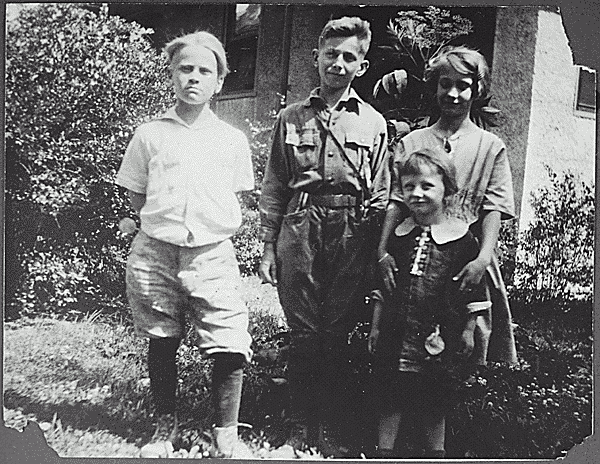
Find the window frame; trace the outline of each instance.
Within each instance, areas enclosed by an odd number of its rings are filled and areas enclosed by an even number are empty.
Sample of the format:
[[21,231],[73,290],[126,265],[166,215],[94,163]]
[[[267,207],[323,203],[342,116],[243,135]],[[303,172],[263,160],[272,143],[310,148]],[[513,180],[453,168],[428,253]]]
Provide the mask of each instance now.
[[[253,80],[252,85],[252,89],[227,90],[225,86],[227,81],[227,77],[225,78],[225,82],[221,91],[217,96],[217,100],[228,100],[242,98],[257,97],[257,82],[258,56],[260,40],[260,22],[262,19],[263,10],[262,10],[263,4],[260,4],[261,8],[261,18],[258,29],[256,43],[256,54]],[[233,37],[235,33],[236,23],[236,14],[238,3],[234,3],[226,6],[224,11],[223,30],[223,40],[227,54],[229,57],[230,45],[234,40]]]
[[[597,81],[598,77],[596,71],[582,66],[577,66],[577,71],[575,79],[574,106],[574,112],[576,116],[587,118],[595,118],[596,116],[598,98]],[[582,84],[582,72],[590,73],[594,78],[594,94],[596,98],[596,104],[592,106],[582,101]]]

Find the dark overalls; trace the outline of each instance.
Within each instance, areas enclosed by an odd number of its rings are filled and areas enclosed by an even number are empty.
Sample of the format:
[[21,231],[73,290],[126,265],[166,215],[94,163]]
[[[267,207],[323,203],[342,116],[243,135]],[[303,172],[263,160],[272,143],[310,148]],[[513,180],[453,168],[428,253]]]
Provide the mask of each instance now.
[[343,420],[343,413],[351,409],[347,403],[350,392],[348,347],[347,336],[357,322],[356,310],[365,297],[364,279],[368,262],[372,257],[380,237],[373,233],[375,218],[383,215],[389,197],[389,174],[386,127],[384,118],[352,91],[330,112],[316,89],[307,100],[287,107],[278,117],[271,154],[267,165],[260,203],[262,240],[276,242],[278,293],[292,335],[288,364],[288,379],[291,396],[290,414],[293,421],[309,425],[322,410],[331,420]]

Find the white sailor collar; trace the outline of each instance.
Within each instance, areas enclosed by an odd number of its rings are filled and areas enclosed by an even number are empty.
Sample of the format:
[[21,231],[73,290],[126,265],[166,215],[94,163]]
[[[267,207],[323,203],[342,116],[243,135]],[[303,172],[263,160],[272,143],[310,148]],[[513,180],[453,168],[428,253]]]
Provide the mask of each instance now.
[[197,121],[191,125],[187,124],[176,112],[176,105],[168,108],[166,112],[161,115],[158,119],[170,119],[175,121],[184,126],[194,130],[204,129],[209,124],[213,124],[219,121],[217,117],[212,110],[209,109],[206,115],[206,118],[202,118],[202,121]]
[[[469,225],[465,222],[457,218],[447,218],[443,223],[430,225],[431,236],[435,243],[439,245],[455,241],[463,237],[469,231]],[[411,231],[420,226],[415,222],[412,216],[408,216],[401,224],[396,227],[395,232],[396,236],[407,236]]]

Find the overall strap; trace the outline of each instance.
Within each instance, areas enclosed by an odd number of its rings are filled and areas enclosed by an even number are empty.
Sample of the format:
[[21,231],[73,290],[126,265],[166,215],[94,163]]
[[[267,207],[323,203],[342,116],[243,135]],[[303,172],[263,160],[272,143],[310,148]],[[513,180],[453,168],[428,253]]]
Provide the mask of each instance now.
[[[363,174],[362,170],[357,167],[352,161],[346,152],[345,148],[333,133],[326,127],[317,114],[314,115],[321,128],[330,134],[341,153],[344,160],[351,168],[357,177],[358,180],[361,187],[361,193],[356,197],[359,197],[356,205],[357,213],[361,212],[361,215],[365,213],[370,205],[370,191],[367,184],[367,181]],[[365,160],[361,160],[361,166],[364,161]]]

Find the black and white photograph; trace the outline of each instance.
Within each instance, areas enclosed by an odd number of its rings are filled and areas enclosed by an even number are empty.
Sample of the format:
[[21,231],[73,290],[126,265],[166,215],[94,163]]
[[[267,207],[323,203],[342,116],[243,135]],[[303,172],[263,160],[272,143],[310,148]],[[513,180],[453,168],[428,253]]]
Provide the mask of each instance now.
[[0,460],[4,462],[58,462],[63,458],[219,459],[250,460],[500,461],[557,460],[592,463],[599,454],[594,411],[594,285],[597,134],[597,61],[584,51],[585,29],[597,27],[600,7],[591,2],[589,15],[558,5],[427,4],[422,2],[342,3],[233,3],[229,1],[147,2],[5,3],[4,103],[3,420]]

